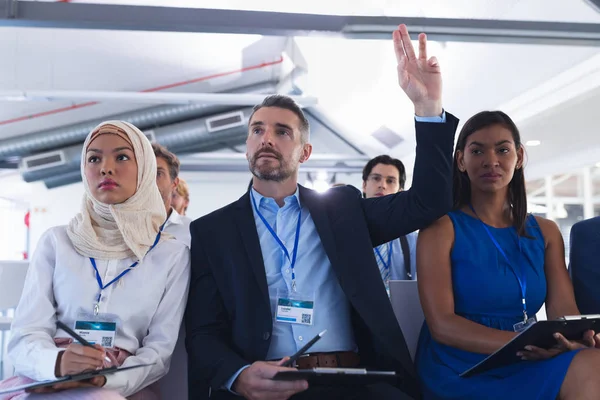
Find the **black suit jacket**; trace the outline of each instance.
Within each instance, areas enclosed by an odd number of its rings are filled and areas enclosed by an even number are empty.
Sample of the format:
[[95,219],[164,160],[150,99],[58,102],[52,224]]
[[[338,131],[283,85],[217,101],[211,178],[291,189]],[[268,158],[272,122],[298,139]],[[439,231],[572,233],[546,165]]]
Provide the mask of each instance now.
[[[400,376],[398,386],[408,394],[418,397],[419,391],[414,366],[385,290],[373,252],[374,247],[426,226],[449,211],[452,205],[452,155],[457,119],[447,112],[447,123],[416,123],[417,149],[412,189],[380,198],[363,199],[359,191],[350,186],[333,188],[323,195],[300,186],[300,200],[309,210],[326,253],[340,285],[351,305],[353,328],[362,363],[366,367],[397,371]],[[264,265],[248,191],[239,200],[191,223],[191,263],[192,275],[185,321],[187,332],[186,344],[190,362],[190,392],[196,399],[205,396],[204,386],[207,382],[215,392],[241,367],[266,357],[272,331],[272,318]]]

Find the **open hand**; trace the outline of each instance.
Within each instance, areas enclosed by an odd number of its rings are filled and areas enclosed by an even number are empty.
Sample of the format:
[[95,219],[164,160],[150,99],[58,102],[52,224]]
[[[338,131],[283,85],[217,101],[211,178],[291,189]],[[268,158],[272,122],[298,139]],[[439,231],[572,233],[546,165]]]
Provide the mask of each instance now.
[[415,111],[416,115],[425,117],[442,115],[442,79],[439,64],[435,56],[427,59],[427,39],[424,33],[419,34],[419,54],[417,58],[406,26],[402,23],[397,30],[393,32],[393,39],[397,61],[397,71],[399,84],[415,106]]

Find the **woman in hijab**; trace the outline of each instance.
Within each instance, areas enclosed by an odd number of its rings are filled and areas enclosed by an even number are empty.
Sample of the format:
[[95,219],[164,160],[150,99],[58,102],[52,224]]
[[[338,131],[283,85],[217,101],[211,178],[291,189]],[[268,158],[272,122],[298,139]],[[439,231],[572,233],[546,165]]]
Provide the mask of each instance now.
[[[166,218],[165,208],[156,184],[156,160],[150,143],[143,133],[127,122],[111,121],[101,124],[89,134],[83,146],[81,168],[85,192],[81,210],[68,225],[51,228],[41,237],[30,265],[20,302],[15,313],[8,353],[15,368],[16,376],[0,383],[0,388],[11,387],[34,381],[54,380],[59,377],[110,366],[126,367],[144,364],[154,365],[94,378],[84,382],[64,384],[40,390],[52,398],[105,399],[159,399],[155,383],[168,372],[171,355],[177,340],[189,284],[189,251],[185,245],[160,232]],[[73,342],[69,335],[55,325],[61,320],[90,342],[96,343],[94,349]],[[26,398],[27,394],[19,392],[13,398]]]

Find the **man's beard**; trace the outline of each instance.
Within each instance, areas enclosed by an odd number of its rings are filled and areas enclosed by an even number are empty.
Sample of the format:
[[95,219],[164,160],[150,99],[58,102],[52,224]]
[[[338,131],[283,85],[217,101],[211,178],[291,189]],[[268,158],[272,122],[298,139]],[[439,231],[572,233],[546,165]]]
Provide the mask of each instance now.
[[[291,177],[293,173],[286,162],[283,159],[282,155],[274,150],[262,150],[255,154],[250,161],[250,170],[254,176],[261,180],[270,181],[281,182]],[[258,158],[264,154],[272,154],[279,162],[280,166],[278,167],[273,166],[268,163],[258,166]]]

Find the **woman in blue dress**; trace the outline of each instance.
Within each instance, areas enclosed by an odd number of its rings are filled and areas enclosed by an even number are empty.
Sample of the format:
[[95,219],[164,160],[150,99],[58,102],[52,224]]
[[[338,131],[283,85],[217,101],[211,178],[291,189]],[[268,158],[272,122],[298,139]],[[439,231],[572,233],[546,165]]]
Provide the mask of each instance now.
[[569,341],[559,335],[554,349],[542,349],[528,346],[518,353],[523,361],[463,379],[460,374],[503,346],[528,325],[545,301],[548,319],[579,314],[565,263],[563,240],[556,224],[544,218],[528,215],[523,168],[523,149],[517,127],[506,114],[498,111],[479,113],[467,121],[459,136],[454,159],[454,210],[420,233],[417,252],[420,297],[426,319],[420,337],[416,361],[425,399],[600,399],[600,349],[600,336],[590,331],[579,342]]

